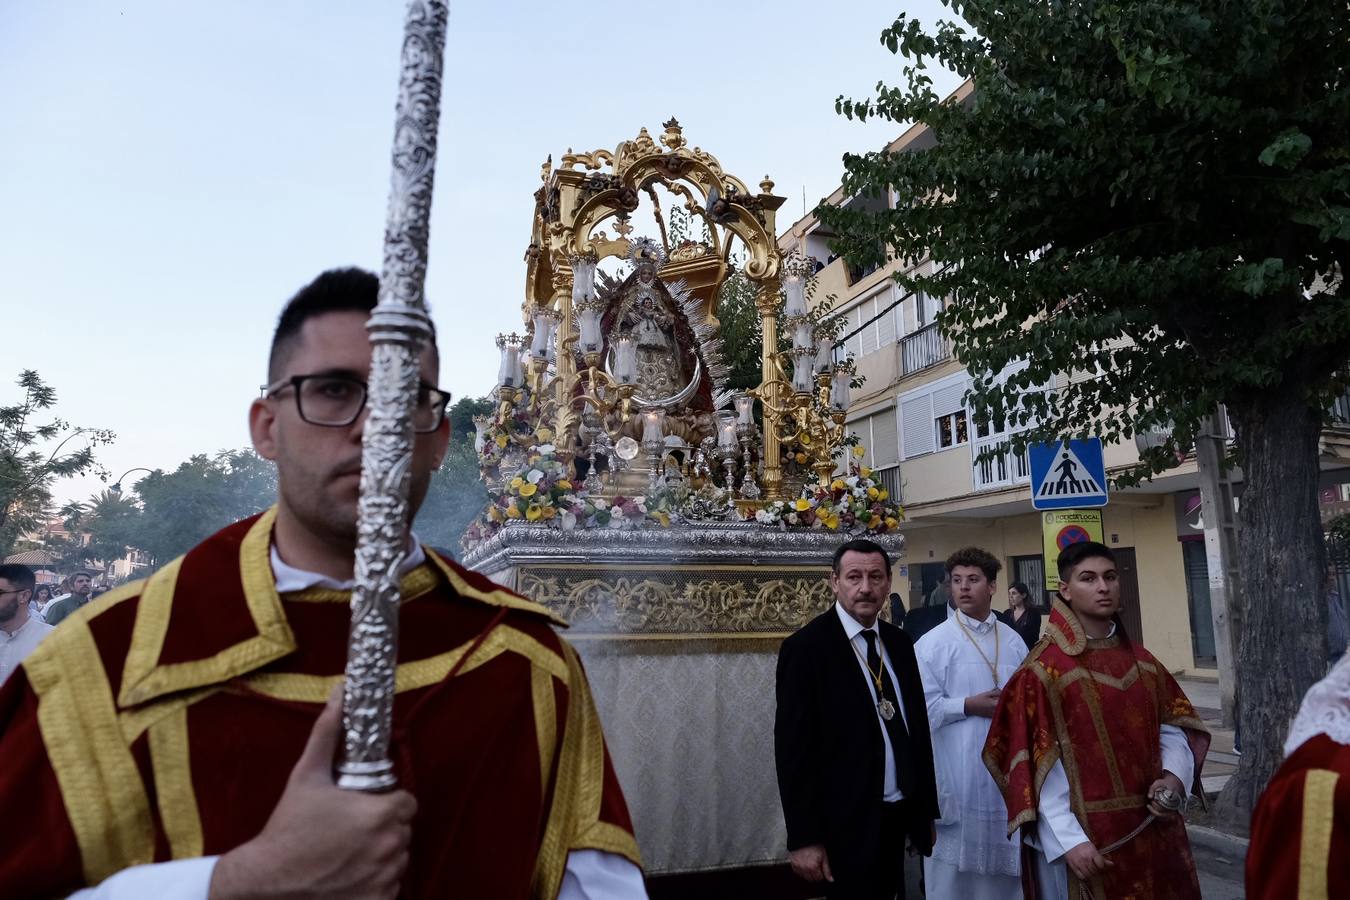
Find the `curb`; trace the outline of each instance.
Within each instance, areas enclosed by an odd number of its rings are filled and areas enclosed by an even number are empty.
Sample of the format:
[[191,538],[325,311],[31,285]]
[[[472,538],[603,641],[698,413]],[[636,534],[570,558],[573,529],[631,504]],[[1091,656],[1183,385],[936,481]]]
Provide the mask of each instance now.
[[1192,844],[1198,845],[1212,852],[1233,857],[1239,861],[1245,859],[1249,844],[1249,840],[1212,828],[1199,825],[1187,824],[1187,830],[1188,836]]

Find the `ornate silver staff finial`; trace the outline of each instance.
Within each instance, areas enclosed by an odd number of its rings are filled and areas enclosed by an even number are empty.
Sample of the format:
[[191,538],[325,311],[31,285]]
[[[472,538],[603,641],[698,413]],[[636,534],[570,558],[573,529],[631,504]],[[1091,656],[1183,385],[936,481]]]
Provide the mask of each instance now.
[[412,417],[419,386],[418,362],[421,350],[432,331],[423,295],[426,266],[448,8],[445,0],[410,0],[406,16],[392,158],[392,171],[379,299],[367,325],[373,347],[363,449],[352,618],[344,692],[343,717],[345,740],[337,785],[350,790],[385,791],[396,784],[389,752],[395,684],[400,598],[398,571],[408,552],[405,537],[414,431]]

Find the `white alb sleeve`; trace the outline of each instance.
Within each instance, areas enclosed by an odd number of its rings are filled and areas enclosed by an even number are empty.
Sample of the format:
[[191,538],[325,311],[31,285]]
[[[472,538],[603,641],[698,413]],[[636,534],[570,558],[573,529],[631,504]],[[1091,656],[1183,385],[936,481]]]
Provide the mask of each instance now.
[[1190,794],[1193,780],[1195,760],[1184,731],[1179,727],[1165,724],[1160,726],[1160,744],[1162,764],[1164,770],[1173,774],[1181,781],[1185,794]]
[[596,850],[585,849],[569,851],[558,900],[648,900],[641,870],[628,859],[620,855]]
[[1070,787],[1062,762],[1057,760],[1046,777],[1040,791],[1037,824],[1037,842],[1049,862],[1054,862],[1070,849],[1088,840],[1070,805]]
[[152,897],[162,900],[207,900],[214,869],[219,857],[211,856],[136,866],[114,874],[95,887],[87,888],[70,895],[69,900],[141,900]]

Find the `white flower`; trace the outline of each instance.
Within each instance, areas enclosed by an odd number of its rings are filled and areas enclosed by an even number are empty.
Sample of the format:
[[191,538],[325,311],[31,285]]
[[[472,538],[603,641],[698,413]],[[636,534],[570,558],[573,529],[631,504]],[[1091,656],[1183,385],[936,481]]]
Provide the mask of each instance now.
[[539,445],[535,448],[537,453],[541,455],[547,455],[555,453],[555,445],[551,443]]
[[799,519],[796,513],[794,512],[786,516],[786,521],[790,524],[795,525],[799,523]]
[[561,516],[561,528],[566,531],[574,530],[577,522],[577,518],[572,512],[564,511]]
[[602,498],[595,498],[593,501],[593,505],[596,510],[600,510],[602,511],[608,508],[608,501]]
[[851,476],[845,479],[845,483],[849,488],[857,487],[860,479],[856,476]]
[[624,514],[622,507],[616,506],[611,511],[611,522],[622,519]]
[[532,484],[536,484],[544,477],[544,473],[538,469],[531,469],[526,478],[527,481]]

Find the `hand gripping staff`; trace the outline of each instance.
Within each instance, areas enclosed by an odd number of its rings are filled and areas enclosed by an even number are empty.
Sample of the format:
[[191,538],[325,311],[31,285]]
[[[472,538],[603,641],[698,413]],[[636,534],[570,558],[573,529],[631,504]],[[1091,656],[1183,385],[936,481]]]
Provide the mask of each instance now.
[[414,436],[412,414],[418,391],[419,353],[432,332],[423,294],[425,277],[448,9],[446,0],[410,0],[406,15],[392,156],[392,171],[379,298],[367,324],[373,349],[364,429],[354,590],[351,601],[351,626],[343,699],[344,753],[338,768],[338,785],[345,789],[377,792],[392,789],[396,783],[389,752],[399,627],[399,568],[409,551],[404,538],[408,515],[410,472]]

